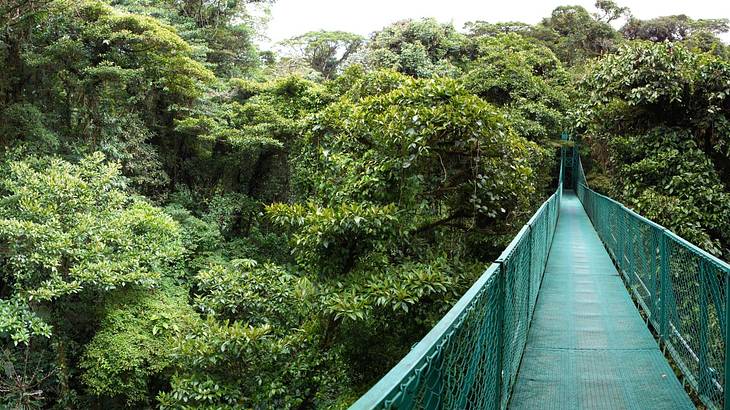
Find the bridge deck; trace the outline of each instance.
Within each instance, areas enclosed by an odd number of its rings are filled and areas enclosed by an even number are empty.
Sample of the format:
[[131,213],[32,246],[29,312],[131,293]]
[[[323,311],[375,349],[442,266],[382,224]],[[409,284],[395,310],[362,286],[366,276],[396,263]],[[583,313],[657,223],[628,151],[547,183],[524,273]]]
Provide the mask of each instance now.
[[566,192],[562,200],[558,225],[528,336],[527,343],[510,404],[511,409],[695,409],[633,304],[625,287],[584,210],[574,194]]

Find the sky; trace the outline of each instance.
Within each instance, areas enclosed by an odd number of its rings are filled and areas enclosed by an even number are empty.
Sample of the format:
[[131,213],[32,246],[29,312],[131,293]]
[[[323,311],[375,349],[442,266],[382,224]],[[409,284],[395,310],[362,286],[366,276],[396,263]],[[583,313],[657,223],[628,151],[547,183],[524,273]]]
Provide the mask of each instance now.
[[[452,22],[460,30],[466,21],[483,20],[490,22],[519,21],[534,24],[550,14],[553,9],[560,5],[582,5],[592,13],[594,0],[440,0],[277,0],[271,8],[271,19],[268,25],[268,40],[264,39],[260,41],[262,46],[266,47],[277,42],[309,31],[324,30],[335,30],[348,31],[366,36],[393,22],[408,18],[433,17],[442,22]],[[618,0],[618,5],[630,7],[634,16],[643,19],[675,14],[685,14],[693,18],[730,18],[730,0],[696,0],[688,1],[666,0],[642,0],[624,1]],[[723,38],[726,43],[730,43],[730,34],[726,33]]]

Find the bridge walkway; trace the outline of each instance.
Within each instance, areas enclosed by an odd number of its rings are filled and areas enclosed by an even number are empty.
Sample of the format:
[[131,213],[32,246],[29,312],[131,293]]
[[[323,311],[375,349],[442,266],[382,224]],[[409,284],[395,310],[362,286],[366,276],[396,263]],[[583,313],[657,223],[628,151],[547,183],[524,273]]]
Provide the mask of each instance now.
[[558,224],[527,339],[527,343],[509,405],[510,409],[642,409],[696,409],[675,375],[634,305],[624,284],[577,197],[567,190],[562,199]]

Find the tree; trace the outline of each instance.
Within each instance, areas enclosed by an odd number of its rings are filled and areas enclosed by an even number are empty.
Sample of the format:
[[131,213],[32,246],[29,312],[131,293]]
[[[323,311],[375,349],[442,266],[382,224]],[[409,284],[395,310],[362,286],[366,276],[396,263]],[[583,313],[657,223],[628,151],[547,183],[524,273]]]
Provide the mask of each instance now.
[[627,7],[621,7],[617,5],[617,3],[611,0],[596,0],[595,5],[599,12],[594,14],[596,20],[601,21],[606,23],[610,23],[613,21],[625,16],[630,16],[630,9]]
[[189,304],[185,288],[165,283],[157,290],[129,290],[118,293],[103,306],[101,324],[91,340],[85,347],[79,366],[82,371],[81,380],[104,407],[117,407],[117,402],[132,407],[148,406],[153,403],[158,391],[165,390],[172,376],[174,359],[173,350],[178,340],[185,337],[200,326],[200,318]]
[[214,80],[212,73],[192,58],[192,49],[172,28],[152,18],[120,12],[103,3],[94,1],[70,2],[55,0],[37,24],[27,28],[27,36],[8,31],[5,38],[13,55],[5,60],[4,67],[9,74],[3,87],[5,99],[0,105],[0,109],[29,132],[22,134],[12,129],[1,138],[8,148],[65,155],[69,160],[96,151],[102,151],[111,158],[121,162],[125,173],[141,192],[157,191],[170,181],[152,141],[162,142],[168,135],[165,126],[171,122],[170,108],[186,106],[202,95],[204,88]]
[[344,393],[349,391],[345,370],[347,366],[339,357],[339,351],[323,346],[319,322],[309,311],[316,305],[314,288],[309,281],[286,272],[282,267],[269,264],[261,265],[252,260],[235,260],[228,263],[214,264],[194,277],[196,307],[207,317],[184,338],[179,338],[174,351],[176,372],[172,379],[170,392],[162,392],[157,399],[164,408],[179,408],[198,407],[231,409],[257,406],[286,409],[295,408],[328,407]]
[[364,40],[361,36],[355,34],[339,31],[320,31],[316,32],[310,32],[284,41],[280,44],[294,54],[291,58],[300,59],[307,63],[313,69],[322,74],[324,79],[331,79],[338,71],[342,63],[362,45]]
[[7,0],[0,7],[0,26],[13,26],[20,23],[24,20],[35,15],[46,8],[51,1],[52,0]]
[[[501,111],[468,91],[457,79],[416,79],[391,71],[378,71],[366,74],[350,69],[338,81],[344,86],[344,97],[311,118],[299,158],[296,178],[300,202],[269,205],[266,214],[290,235],[293,254],[300,269],[316,284],[321,306],[317,312],[323,323],[323,350],[345,345],[351,376],[366,385],[398,357],[414,335],[424,333],[433,318],[451,302],[453,293],[465,288],[477,271],[477,262],[495,256],[502,236],[524,221],[538,197],[538,167],[547,153],[536,145],[516,135]],[[374,350],[370,343],[377,338],[394,341]],[[377,356],[388,360],[369,360]],[[360,78],[350,82],[349,75]]]
[[681,42],[690,47],[702,51],[710,51],[720,56],[726,55],[728,48],[717,35],[730,31],[729,19],[703,19],[695,20],[685,15],[673,15],[660,17],[648,20],[642,20],[631,17],[621,29],[622,35],[628,39],[634,40],[638,39],[659,42],[667,41],[676,42]]
[[215,73],[225,78],[250,74],[259,68],[260,63],[258,50],[255,44],[256,31],[263,22],[248,9],[253,5],[262,5],[273,2],[273,0],[238,0],[216,1],[184,0],[177,1],[163,0],[112,0],[111,4],[135,13],[152,16],[177,28],[181,36],[196,48],[196,53],[214,68]]
[[372,68],[387,68],[396,70],[415,77],[428,77],[456,73],[465,47],[465,37],[457,32],[451,24],[440,24],[434,19],[423,19],[421,20],[406,20],[395,23],[374,34],[363,51],[365,54],[363,58],[365,65]]
[[175,277],[177,264],[182,252],[179,229],[172,219],[143,199],[130,196],[127,192],[117,164],[105,162],[102,154],[94,154],[75,165],[56,159],[31,159],[11,163],[3,172],[0,202],[0,340],[4,346],[20,345],[35,357],[42,357],[40,369],[48,369],[54,383],[42,386],[42,390],[60,400],[73,400],[70,384],[75,372],[68,366],[77,359],[78,350],[73,347],[87,340],[95,325],[95,311],[97,304],[115,296],[123,289],[149,289],[159,284],[163,277]]
[[636,18],[632,18],[622,27],[621,31],[624,36],[629,39],[638,39],[649,40],[657,42],[670,41],[681,41],[686,40],[696,33],[703,32],[715,34],[726,33],[730,29],[728,20],[724,19],[694,20],[685,15],[674,15],[660,17],[648,20],[641,20]]
[[197,153],[196,157],[188,158],[185,164],[178,165],[179,173],[173,176],[178,185],[190,187],[203,198],[209,199],[218,190],[243,194],[252,199],[267,202],[287,197],[289,192],[289,153],[296,143],[303,118],[309,113],[321,109],[327,99],[320,85],[295,76],[290,76],[263,83],[235,78],[228,83],[228,95],[211,100],[202,100],[189,111],[186,116],[175,122],[175,128],[187,146],[185,150]]
[[[537,26],[532,35],[539,40],[544,42],[566,65],[574,65],[585,61],[591,58],[603,55],[614,50],[620,38],[619,34],[606,22],[597,20],[586,10],[580,6],[561,6],[554,9],[550,17],[546,18]],[[603,2],[599,2],[601,7],[607,5]]]
[[489,37],[501,34],[517,33],[520,34],[527,33],[531,31],[533,27],[528,24],[520,22],[507,22],[491,23],[483,21],[474,21],[465,23],[464,28],[470,37]]
[[[315,272],[342,273],[353,267],[348,261],[359,256],[349,245],[368,248],[368,236],[391,235],[395,240],[403,229],[413,222],[415,231],[445,225],[493,228],[492,218],[510,214],[506,209],[518,210],[529,198],[506,192],[510,189],[492,180],[504,177],[491,167],[495,157],[512,158],[534,149],[538,161],[540,149],[513,134],[501,112],[467,91],[461,84],[454,80],[415,81],[394,73],[382,72],[366,76],[363,83],[377,83],[392,79],[393,90],[379,88],[375,95],[331,105],[318,116],[307,138],[313,149],[304,151],[302,160],[315,162],[309,167],[320,171],[313,174],[299,176],[300,189],[310,198],[320,199],[306,206],[276,207],[276,214],[282,216],[281,222],[316,230],[317,222],[283,218],[286,213],[310,215],[314,218],[328,218],[352,220],[351,224],[334,225],[324,222],[323,229],[351,229],[366,234],[360,240],[355,232],[332,233],[347,244],[326,243],[328,236],[321,233],[312,234],[319,249],[330,256],[323,258],[333,269],[306,263]],[[410,223],[401,220],[397,208],[415,208],[424,200],[433,202],[423,215],[407,213]],[[522,186],[532,187],[535,175],[529,167],[536,162],[530,161],[511,184],[522,178]],[[497,135],[511,144],[485,143],[488,135]],[[473,190],[482,179],[491,181],[482,189]],[[345,252],[342,259],[331,256],[339,252]],[[508,154],[500,149],[517,150]],[[488,187],[499,190],[490,193]]]
[[566,126],[563,119],[568,107],[568,97],[565,91],[567,83],[567,75],[560,62],[550,49],[515,33],[509,33],[481,38],[476,42],[475,53],[476,57],[468,66],[469,70],[463,77],[465,86],[472,92],[487,101],[504,109],[508,114],[513,127],[519,135],[532,141],[544,141],[556,138]]
[[730,131],[730,63],[711,54],[694,52],[676,43],[634,42],[620,48],[618,52],[592,64],[580,87],[586,99],[578,111],[577,123],[596,152],[603,152],[607,155],[598,162],[600,168],[609,174],[612,181],[606,189],[621,200],[718,255],[726,255],[730,240],[724,228],[730,198],[722,181],[727,181],[730,174],[730,157],[727,150]]

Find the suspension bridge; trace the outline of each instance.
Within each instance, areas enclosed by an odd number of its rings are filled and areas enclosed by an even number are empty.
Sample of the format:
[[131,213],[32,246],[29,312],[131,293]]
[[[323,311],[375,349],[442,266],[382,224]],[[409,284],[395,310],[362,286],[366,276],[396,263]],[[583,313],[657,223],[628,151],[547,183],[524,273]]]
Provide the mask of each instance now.
[[697,404],[709,409],[730,409],[730,394],[725,387],[725,376],[730,369],[726,343],[730,330],[727,324],[730,292],[730,266],[661,226],[641,216],[621,204],[590,189],[575,149],[562,147],[558,188],[542,205],[502,253],[436,326],[394,367],[352,406],[350,410],[385,409],[695,409]]

